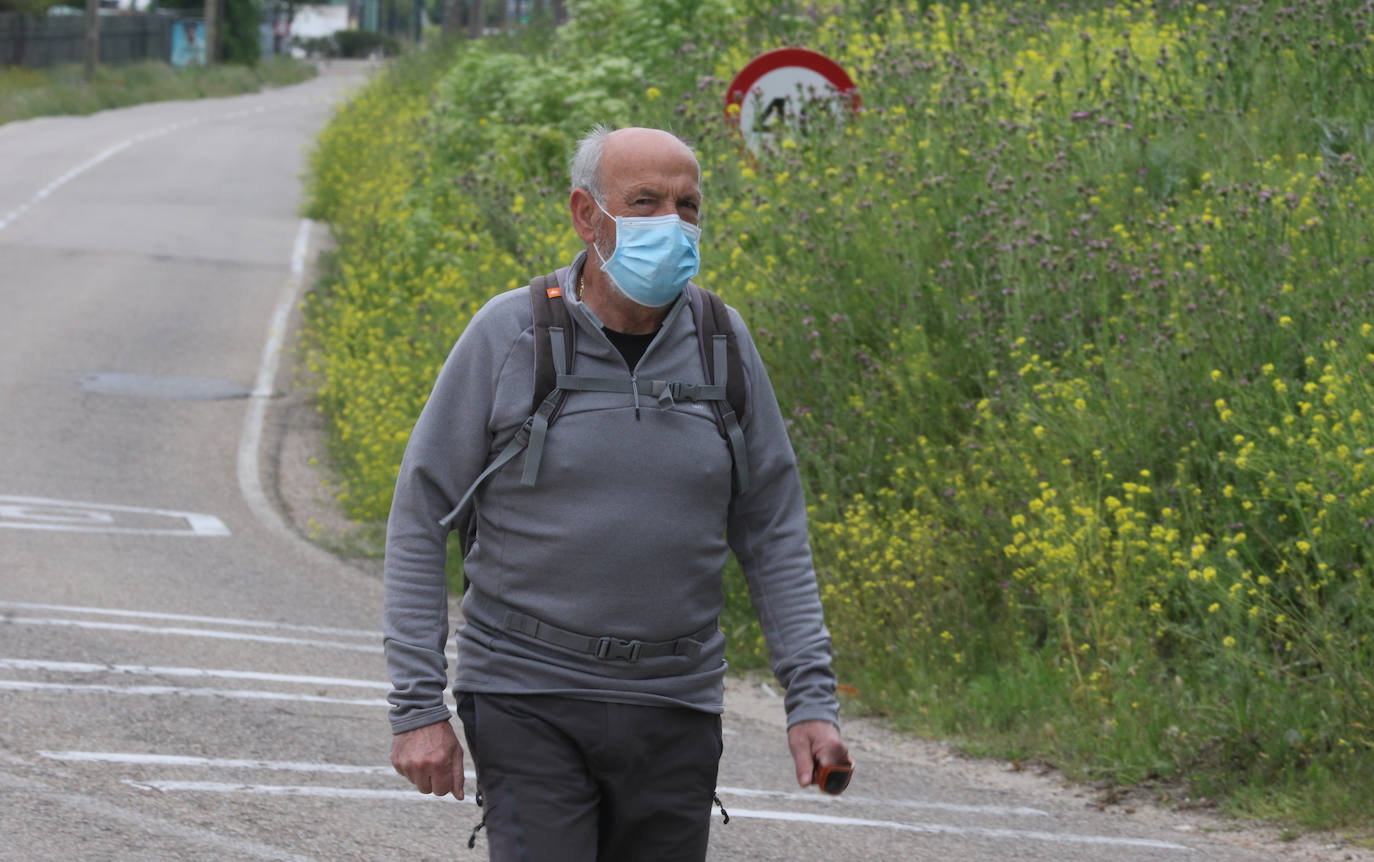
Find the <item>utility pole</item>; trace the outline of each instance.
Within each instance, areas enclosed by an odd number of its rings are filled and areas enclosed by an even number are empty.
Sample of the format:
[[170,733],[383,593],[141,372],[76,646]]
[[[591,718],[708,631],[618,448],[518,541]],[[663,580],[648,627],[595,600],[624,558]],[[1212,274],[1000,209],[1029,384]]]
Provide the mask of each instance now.
[[86,0],[85,21],[84,68],[85,79],[89,80],[93,78],[96,66],[99,60],[99,0]]
[[460,32],[462,0],[445,0],[443,8],[442,31],[445,38],[452,38]]
[[215,64],[217,57],[218,34],[219,24],[219,0],[205,0],[205,65],[210,66]]
[[470,0],[469,7],[470,14],[469,23],[469,36],[474,39],[480,38],[483,34],[484,27],[483,0]]

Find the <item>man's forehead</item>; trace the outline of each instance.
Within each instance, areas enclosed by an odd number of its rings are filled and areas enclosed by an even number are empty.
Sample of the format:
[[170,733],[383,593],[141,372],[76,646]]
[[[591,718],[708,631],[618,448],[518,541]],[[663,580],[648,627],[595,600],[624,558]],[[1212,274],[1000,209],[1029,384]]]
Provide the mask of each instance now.
[[631,127],[613,131],[606,137],[605,150],[606,155],[628,153],[659,154],[666,156],[677,154],[692,158],[692,153],[685,143],[674,135],[664,130],[638,127]]
[[694,180],[699,170],[694,154],[683,142],[667,132],[651,129],[632,128],[615,131],[607,138],[602,160],[603,180],[619,180],[623,182],[651,182],[665,176],[690,173]]

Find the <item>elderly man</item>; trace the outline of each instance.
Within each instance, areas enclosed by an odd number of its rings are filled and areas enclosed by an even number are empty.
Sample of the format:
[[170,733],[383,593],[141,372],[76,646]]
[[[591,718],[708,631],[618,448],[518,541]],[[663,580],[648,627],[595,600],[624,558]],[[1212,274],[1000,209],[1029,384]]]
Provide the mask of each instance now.
[[[721,368],[709,379],[698,329],[702,291],[688,281],[697,272],[701,171],[689,147],[658,129],[596,129],[581,142],[572,167],[571,218],[587,250],[552,276],[494,298],[473,318],[442,369],[410,439],[398,479],[387,534],[384,631],[391,693],[392,764],[423,793],[464,795],[463,755],[445,707],[447,614],[444,568],[448,531],[463,530],[465,590],[454,691],[484,804],[491,859],[559,862],[704,860],[721,746],[723,700],[722,567],[731,549],[741,562],[785,695],[789,743],[800,785],[813,784],[820,769],[848,761],[837,727],[835,683],[807,537],[804,501],[795,461],[768,376],[739,316],[728,311],[747,397],[737,424],[726,432],[701,399],[721,399]],[[564,401],[538,424],[531,415],[539,346],[555,336],[555,355],[569,343],[573,368],[558,368]],[[576,332],[536,325],[535,304],[546,296]]]

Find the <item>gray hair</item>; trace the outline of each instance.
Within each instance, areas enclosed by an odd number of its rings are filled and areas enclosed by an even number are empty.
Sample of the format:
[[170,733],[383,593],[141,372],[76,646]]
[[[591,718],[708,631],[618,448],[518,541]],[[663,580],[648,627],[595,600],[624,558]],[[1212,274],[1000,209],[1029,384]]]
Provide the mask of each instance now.
[[614,129],[603,124],[597,124],[579,141],[570,166],[570,177],[572,190],[581,189],[585,190],[601,205],[605,206],[605,195],[600,176],[600,164],[606,141]]

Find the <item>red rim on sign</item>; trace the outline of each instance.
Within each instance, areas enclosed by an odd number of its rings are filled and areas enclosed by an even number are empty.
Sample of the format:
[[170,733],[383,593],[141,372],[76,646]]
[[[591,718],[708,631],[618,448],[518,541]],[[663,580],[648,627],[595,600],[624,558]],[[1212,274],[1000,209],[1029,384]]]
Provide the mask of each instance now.
[[792,82],[794,87],[797,80],[817,82],[832,87],[837,94],[848,97],[851,109],[857,109],[860,104],[858,91],[850,77],[841,66],[824,55],[808,49],[796,48],[781,48],[764,53],[748,63],[734,78],[728,88],[725,110],[728,121],[737,125],[749,108],[746,100],[761,83],[767,86],[769,78],[781,83]]

